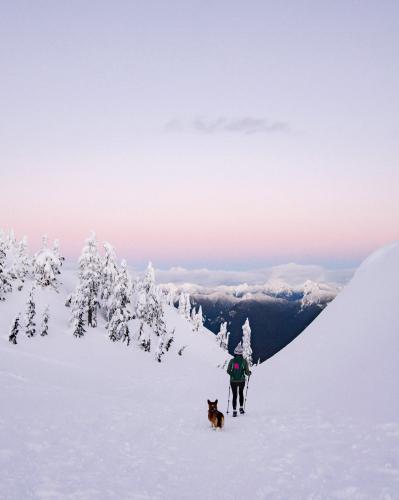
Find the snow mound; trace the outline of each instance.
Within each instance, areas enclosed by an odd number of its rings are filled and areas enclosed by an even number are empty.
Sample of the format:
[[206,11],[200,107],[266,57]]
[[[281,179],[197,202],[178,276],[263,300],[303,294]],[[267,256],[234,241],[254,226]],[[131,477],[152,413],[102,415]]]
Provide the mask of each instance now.
[[267,384],[267,391],[276,404],[286,406],[298,405],[323,411],[359,417],[396,420],[399,413],[399,391],[398,387],[399,365],[399,317],[398,313],[399,293],[398,281],[399,273],[399,243],[394,243],[375,252],[364,261],[349,284],[303,333],[288,346],[259,368],[258,383]]

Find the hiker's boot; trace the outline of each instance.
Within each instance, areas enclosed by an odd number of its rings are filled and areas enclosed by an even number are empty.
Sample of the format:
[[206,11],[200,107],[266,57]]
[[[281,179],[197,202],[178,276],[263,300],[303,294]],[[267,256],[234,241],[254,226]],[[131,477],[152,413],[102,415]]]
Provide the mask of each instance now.
[[237,411],[235,410],[233,410],[233,415],[231,416],[236,417],[237,417]]
[[239,412],[240,410],[240,414],[244,414],[245,412],[243,407],[240,407]]

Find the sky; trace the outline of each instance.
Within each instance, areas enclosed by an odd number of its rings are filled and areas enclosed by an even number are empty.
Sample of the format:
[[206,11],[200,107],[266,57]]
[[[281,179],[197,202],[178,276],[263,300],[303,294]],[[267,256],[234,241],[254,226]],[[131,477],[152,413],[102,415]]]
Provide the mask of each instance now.
[[138,265],[151,259],[157,267],[179,266],[215,269],[249,269],[292,262],[337,267],[355,266],[374,249],[399,239],[399,49],[399,3],[395,1],[180,1],[12,1],[0,1],[0,227],[14,229],[18,237],[26,234],[33,248],[38,247],[42,233],[60,239],[64,255],[76,259],[85,239],[93,229],[100,241],[111,241],[119,255]]

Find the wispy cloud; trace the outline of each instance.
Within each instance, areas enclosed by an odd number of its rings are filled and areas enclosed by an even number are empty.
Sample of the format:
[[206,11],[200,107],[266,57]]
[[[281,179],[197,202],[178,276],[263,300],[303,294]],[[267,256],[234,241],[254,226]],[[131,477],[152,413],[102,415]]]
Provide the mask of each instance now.
[[206,134],[227,133],[245,134],[246,135],[260,133],[267,133],[288,132],[290,128],[287,122],[281,121],[272,121],[262,118],[247,116],[228,118],[222,116],[214,119],[199,117],[186,121],[175,118],[165,124],[164,129],[167,132],[194,132]]

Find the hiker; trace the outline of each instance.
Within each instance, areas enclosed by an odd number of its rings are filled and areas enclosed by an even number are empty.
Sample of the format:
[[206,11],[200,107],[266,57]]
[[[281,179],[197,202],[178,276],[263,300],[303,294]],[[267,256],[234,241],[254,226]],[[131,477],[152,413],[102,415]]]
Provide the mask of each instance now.
[[244,414],[244,389],[246,380],[245,375],[250,376],[251,372],[249,368],[247,360],[243,358],[243,349],[241,341],[234,350],[234,358],[230,360],[227,368],[227,372],[230,376],[230,381],[233,397],[232,405],[233,407],[233,417],[237,416],[237,394],[239,391],[240,414]]

